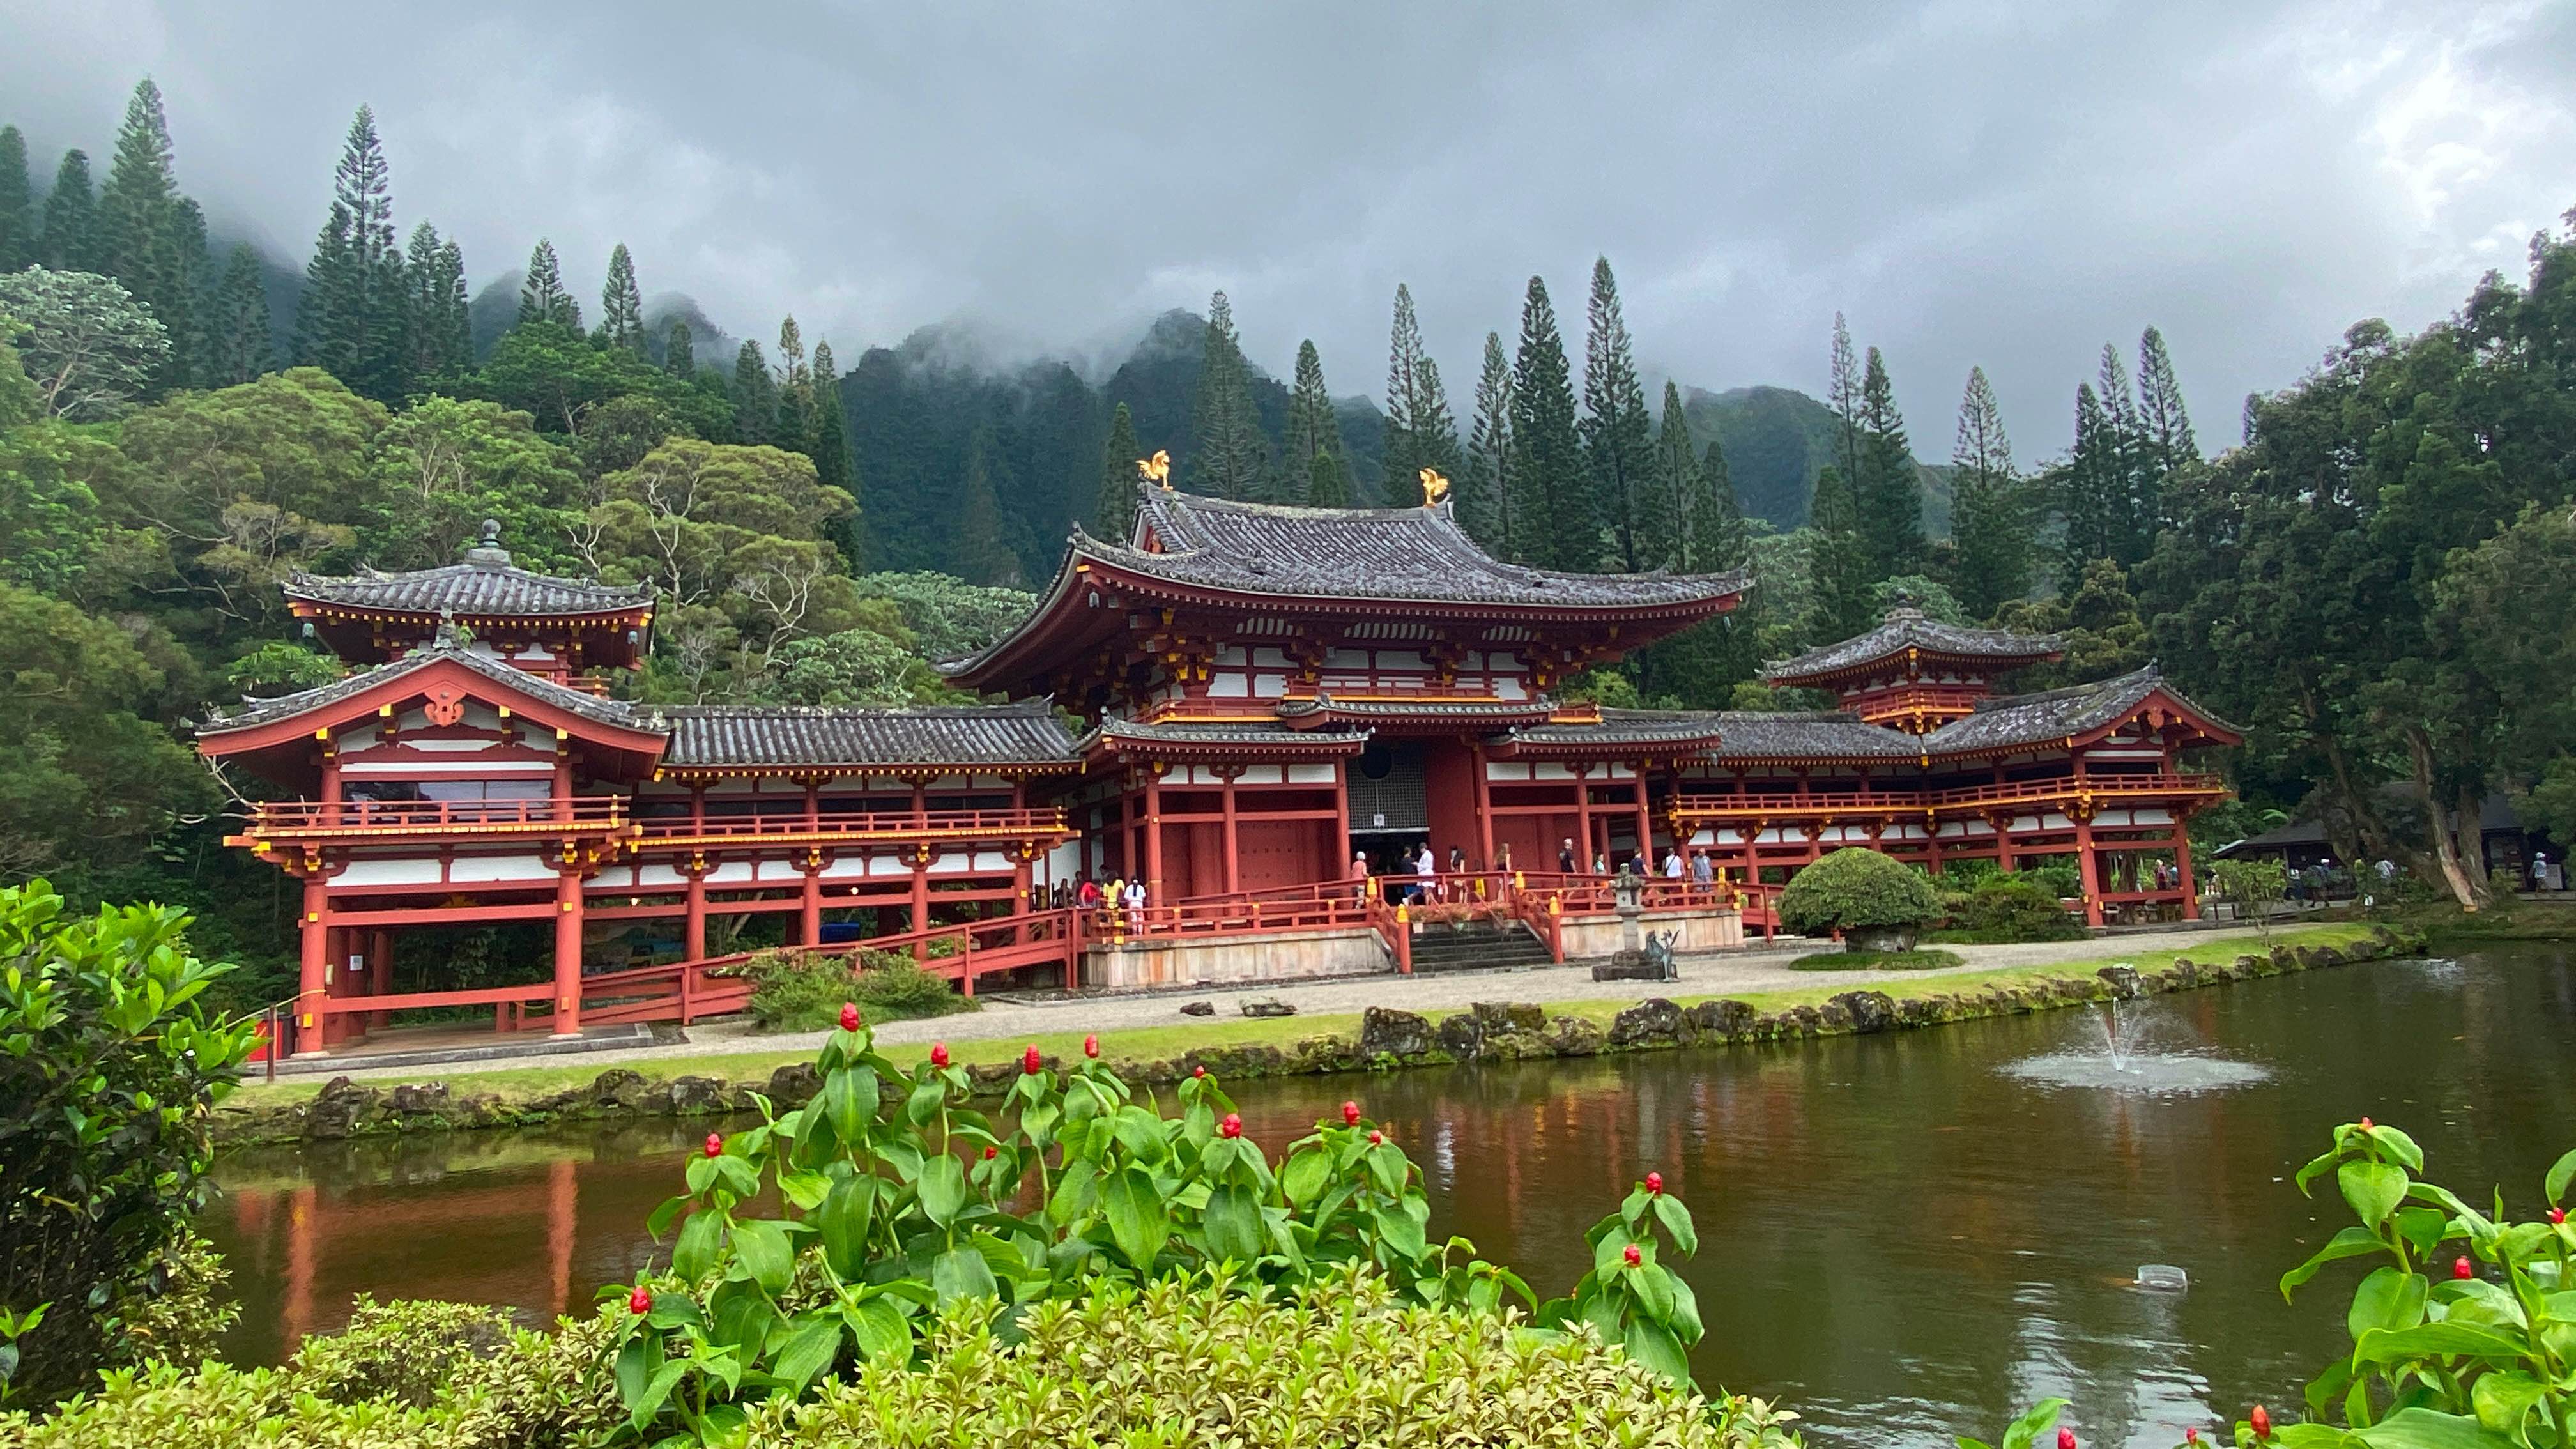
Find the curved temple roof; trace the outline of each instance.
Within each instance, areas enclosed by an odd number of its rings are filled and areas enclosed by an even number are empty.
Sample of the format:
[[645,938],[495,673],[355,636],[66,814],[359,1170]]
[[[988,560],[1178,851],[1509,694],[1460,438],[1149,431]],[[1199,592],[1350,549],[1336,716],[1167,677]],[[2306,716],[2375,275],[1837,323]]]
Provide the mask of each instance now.
[[655,594],[649,585],[621,587],[531,572],[506,563],[473,560],[434,568],[396,573],[369,572],[341,577],[295,573],[283,587],[288,600],[394,613],[491,617],[535,617],[618,613],[651,607]]
[[2026,635],[2010,631],[1963,627],[1934,620],[1913,608],[1892,609],[1878,626],[1863,634],[1764,666],[1764,677],[1775,684],[1824,679],[1914,650],[1943,657],[1986,661],[1998,672],[2056,657],[2062,651],[2061,635]]
[[1129,543],[1110,543],[1075,530],[1055,580],[1030,615],[1007,636],[977,654],[939,666],[952,677],[976,679],[1005,657],[1027,650],[1072,596],[1084,571],[1095,568],[1194,593],[1235,594],[1248,606],[1285,601],[1412,606],[1427,610],[1533,610],[1611,617],[1627,611],[1688,615],[1717,613],[1750,586],[1749,575],[1581,574],[1526,567],[1494,558],[1457,523],[1449,504],[1397,509],[1327,509],[1226,501],[1162,489],[1147,489]]

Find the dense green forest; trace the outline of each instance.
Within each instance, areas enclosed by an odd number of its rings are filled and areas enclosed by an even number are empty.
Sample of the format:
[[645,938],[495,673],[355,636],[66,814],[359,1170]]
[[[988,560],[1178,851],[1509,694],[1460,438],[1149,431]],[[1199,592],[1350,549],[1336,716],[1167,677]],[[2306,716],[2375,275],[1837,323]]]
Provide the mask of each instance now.
[[738,340],[680,296],[645,301],[641,260],[617,247],[595,303],[571,296],[548,242],[502,282],[472,292],[459,248],[425,220],[403,229],[372,117],[353,119],[311,255],[297,268],[210,239],[181,177],[160,94],[140,85],[100,176],[81,150],[34,169],[17,128],[0,126],[0,649],[16,707],[0,720],[0,879],[46,874],[78,899],[161,897],[199,910],[218,952],[273,963],[288,910],[276,876],[219,845],[234,787],[193,758],[187,725],[213,701],[327,680],[338,666],[297,639],[276,590],[288,573],[446,563],[489,516],[528,565],[653,583],[664,600],[649,666],[619,686],[642,699],[837,704],[953,699],[926,660],[966,651],[1006,628],[1053,569],[1068,529],[1123,530],[1139,455],[1168,448],[1182,487],[1241,499],[1408,504],[1426,467],[1451,478],[1461,519],[1499,554],[1550,567],[1753,571],[1748,606],[1582,683],[1602,700],[1701,707],[1787,704],[1754,681],[1761,659],[1858,631],[1899,598],[1947,617],[2070,632],[2069,657],[2039,687],[2160,660],[2189,690],[2252,730],[2235,771],[2254,808],[2316,806],[2353,851],[2407,860],[2473,898],[2486,888],[2442,827],[2492,788],[2512,790],[2563,839],[2576,838],[2576,573],[2568,508],[2576,448],[2576,239],[2536,238],[2527,280],[2484,279],[2457,315],[2411,338],[2365,321],[2307,379],[2246,404],[2247,442],[2212,459],[2199,449],[2167,348],[2152,328],[2075,387],[2075,445],[2048,462],[2018,460],[1982,372],[1966,379],[1947,463],[1921,464],[1882,355],[1834,323],[1823,400],[1785,389],[1647,389],[1607,260],[1593,269],[1578,330],[1537,277],[1455,394],[1423,343],[1409,290],[1396,288],[1383,394],[1336,393],[1311,343],[1280,380],[1245,359],[1227,299],[1163,316],[1106,376],[1060,360],[990,367],[935,327],[844,361],[790,318]]

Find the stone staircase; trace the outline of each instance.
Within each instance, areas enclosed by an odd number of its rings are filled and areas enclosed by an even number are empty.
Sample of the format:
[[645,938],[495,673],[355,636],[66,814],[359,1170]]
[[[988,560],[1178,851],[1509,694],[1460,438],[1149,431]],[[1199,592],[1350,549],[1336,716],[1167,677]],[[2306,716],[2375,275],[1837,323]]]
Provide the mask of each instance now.
[[1550,965],[1551,959],[1547,946],[1519,922],[1500,924],[1479,921],[1455,929],[1445,924],[1426,925],[1412,937],[1412,967],[1416,974]]

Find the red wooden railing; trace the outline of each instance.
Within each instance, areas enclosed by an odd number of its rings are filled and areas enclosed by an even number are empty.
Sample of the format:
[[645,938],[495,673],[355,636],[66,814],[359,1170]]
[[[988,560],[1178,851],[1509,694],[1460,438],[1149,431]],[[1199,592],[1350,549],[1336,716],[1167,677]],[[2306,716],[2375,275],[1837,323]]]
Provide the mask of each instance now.
[[495,827],[530,828],[572,827],[585,829],[614,828],[632,823],[626,797],[611,795],[499,800],[363,800],[262,802],[254,806],[249,820],[251,832],[294,834],[345,831],[433,832],[442,830]]
[[2161,771],[2154,774],[2110,774],[1982,784],[1933,791],[1741,792],[1704,792],[1685,789],[1673,798],[1671,812],[1683,818],[1880,811],[1947,810],[2085,795],[2095,797],[2188,795],[2224,791],[2224,783],[2216,775]]
[[979,836],[1005,838],[1070,833],[1061,807],[1012,809],[880,812],[823,810],[774,814],[709,816],[701,820],[655,816],[638,821],[646,842],[685,841],[734,842],[817,835],[890,837],[899,839]]

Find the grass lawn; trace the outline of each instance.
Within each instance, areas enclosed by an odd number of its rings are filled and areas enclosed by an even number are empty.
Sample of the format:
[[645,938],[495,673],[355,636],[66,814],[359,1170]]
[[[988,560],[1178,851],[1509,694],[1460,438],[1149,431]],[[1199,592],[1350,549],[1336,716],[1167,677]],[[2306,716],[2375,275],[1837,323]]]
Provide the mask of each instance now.
[[[611,1066],[629,1066],[659,1080],[691,1074],[757,1083],[781,1065],[812,1059],[807,1049],[660,1058],[630,1063],[585,1062],[483,1071],[425,1069],[417,1075],[369,1080],[368,1085],[386,1089],[403,1080],[445,1080],[459,1093],[498,1093],[510,1099],[535,1098],[587,1084]],[[2048,976],[2085,975],[2114,962],[2144,970],[2164,967],[2178,956],[2219,963],[2287,941],[2305,945],[2341,945],[2370,936],[2373,925],[2353,922],[2276,928],[2269,938],[2250,933],[2203,938],[2178,951],[2155,951],[2087,960],[2057,961],[1943,975],[1903,987],[1898,994],[1954,994]],[[1285,1047],[1311,1035],[1357,1035],[1361,1019],[1356,1013],[1261,1019],[1213,1019],[1168,1026],[1101,1031],[1103,1058],[1115,1061],[1173,1059],[1199,1048],[1255,1044]],[[969,1065],[1015,1061],[1031,1041],[1044,1053],[1066,1061],[1079,1057],[1084,1032],[1068,1031],[1023,1038],[960,1041],[949,1045],[954,1063]],[[1760,992],[1707,992],[1673,997],[1681,1005],[1722,998],[1743,1000],[1765,1013],[1824,1001],[1852,987],[1829,981],[1809,988]],[[318,1093],[327,1076],[270,1086],[253,1082],[236,1092],[227,1105],[262,1108],[291,1104]],[[1606,1026],[1635,999],[1546,1002],[1548,1015],[1577,1015]],[[883,1047],[884,1055],[907,1067],[927,1057],[927,1045],[906,1044]],[[1498,982],[1497,996],[1508,996],[1508,987]]]
[[1854,950],[1837,950],[1814,953],[1794,959],[1790,964],[1792,969],[1804,971],[1921,970],[1942,969],[1964,965],[1964,960],[1954,952],[1935,949],[1918,949],[1899,952]]

